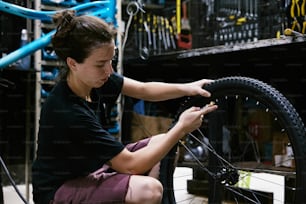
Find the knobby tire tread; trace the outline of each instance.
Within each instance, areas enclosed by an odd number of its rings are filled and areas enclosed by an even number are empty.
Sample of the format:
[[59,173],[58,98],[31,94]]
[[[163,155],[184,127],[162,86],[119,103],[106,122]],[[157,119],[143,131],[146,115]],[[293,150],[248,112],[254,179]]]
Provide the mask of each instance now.
[[[218,79],[204,87],[208,91],[213,95],[209,98],[205,98],[200,96],[188,97],[180,106],[174,119],[173,125],[178,120],[179,116],[183,111],[192,106],[203,106],[218,97],[222,97],[225,95],[243,95],[257,100],[261,103],[268,107],[270,111],[278,117],[283,127],[287,133],[294,152],[297,176],[297,192],[295,197],[293,203],[302,203],[306,202],[306,132],[305,125],[294,107],[286,97],[273,87],[259,80],[253,78],[237,76],[231,76]],[[175,154],[177,154],[176,147],[174,147],[162,162],[161,169],[161,181],[163,184],[165,189],[163,201],[163,204],[175,203],[175,199],[173,189],[173,174],[174,170],[173,163],[175,159]]]

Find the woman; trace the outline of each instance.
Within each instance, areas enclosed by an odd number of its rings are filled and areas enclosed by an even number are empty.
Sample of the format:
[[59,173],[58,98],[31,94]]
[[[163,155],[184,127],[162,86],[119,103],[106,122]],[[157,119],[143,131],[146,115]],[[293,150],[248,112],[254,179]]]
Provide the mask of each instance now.
[[125,146],[108,133],[103,126],[105,117],[104,104],[114,102],[121,93],[127,96],[148,101],[160,101],[184,96],[199,95],[207,98],[211,95],[201,87],[212,81],[206,79],[184,84],[175,84],[155,82],[149,82],[145,83],[121,76],[113,72],[112,61],[115,51],[114,37],[115,33],[113,29],[101,19],[93,16],[75,16],[73,11],[65,11],[54,16],[54,22],[58,24],[57,30],[52,40],[52,44],[57,56],[67,64],[61,75],[61,79],[53,89],[42,108],[40,119],[37,156],[32,169],[33,196],[36,204],[83,203],[89,204],[106,203],[161,203],[163,188],[158,179],[158,163],[181,138],[201,125],[203,115],[216,109],[218,106],[193,107],[182,113],[176,125],[167,132]]

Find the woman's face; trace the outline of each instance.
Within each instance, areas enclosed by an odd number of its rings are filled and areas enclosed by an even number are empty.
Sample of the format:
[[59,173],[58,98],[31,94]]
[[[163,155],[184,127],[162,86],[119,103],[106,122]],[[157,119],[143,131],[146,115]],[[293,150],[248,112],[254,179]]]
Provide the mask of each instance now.
[[93,50],[92,51],[88,58],[85,59],[83,63],[75,63],[75,69],[73,69],[73,75],[78,78],[79,81],[86,86],[90,88],[98,88],[102,86],[108,79],[111,74],[113,73],[112,62],[112,58],[114,57],[115,51],[115,47],[113,42],[111,43],[105,43],[103,44],[99,47]]

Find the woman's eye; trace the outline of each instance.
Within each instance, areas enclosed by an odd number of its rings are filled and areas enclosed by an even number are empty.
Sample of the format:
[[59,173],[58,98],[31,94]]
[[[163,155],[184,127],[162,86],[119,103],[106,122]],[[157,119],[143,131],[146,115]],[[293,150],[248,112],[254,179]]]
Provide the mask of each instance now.
[[104,67],[105,65],[105,63],[101,64],[97,64],[97,67]]

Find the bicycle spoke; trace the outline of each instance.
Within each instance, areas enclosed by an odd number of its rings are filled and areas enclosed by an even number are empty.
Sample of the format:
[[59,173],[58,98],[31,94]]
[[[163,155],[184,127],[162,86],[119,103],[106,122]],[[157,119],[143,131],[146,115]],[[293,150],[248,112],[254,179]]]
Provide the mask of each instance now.
[[[285,97],[272,87],[255,79],[240,77],[226,77],[204,87],[212,93],[212,97],[208,99],[201,97],[188,97],[179,110],[177,116],[189,107],[194,106],[202,107],[212,100],[218,105],[218,110],[205,117],[206,122],[197,130],[187,135],[181,146],[184,154],[181,158],[180,166],[188,166],[194,171],[188,181],[191,185],[187,187],[187,191],[193,193],[193,186],[201,185],[200,190],[195,190],[195,193],[205,195],[215,203],[219,203],[228,201],[238,203],[270,203],[274,202],[281,203],[289,202],[299,203],[304,201],[306,186],[306,178],[302,175],[306,174],[306,147],[305,127],[295,109]],[[210,193],[202,185],[206,185],[214,191]],[[174,199],[168,199],[169,203],[173,203]],[[210,184],[200,183],[205,180]],[[291,147],[283,146],[288,143]],[[209,179],[204,176],[209,175]]]

